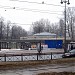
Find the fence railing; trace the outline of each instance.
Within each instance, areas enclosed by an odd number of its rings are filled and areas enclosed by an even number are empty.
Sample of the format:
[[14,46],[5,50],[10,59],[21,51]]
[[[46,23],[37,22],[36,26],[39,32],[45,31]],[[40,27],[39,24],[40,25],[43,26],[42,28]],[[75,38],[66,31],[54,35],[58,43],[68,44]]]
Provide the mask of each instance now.
[[0,54],[0,62],[4,62],[13,61],[23,61],[36,60],[51,60],[49,59],[53,60],[51,59],[57,59],[62,58],[62,54],[64,53],[54,53],[50,52],[52,53],[26,53],[16,54],[18,53],[14,54]]

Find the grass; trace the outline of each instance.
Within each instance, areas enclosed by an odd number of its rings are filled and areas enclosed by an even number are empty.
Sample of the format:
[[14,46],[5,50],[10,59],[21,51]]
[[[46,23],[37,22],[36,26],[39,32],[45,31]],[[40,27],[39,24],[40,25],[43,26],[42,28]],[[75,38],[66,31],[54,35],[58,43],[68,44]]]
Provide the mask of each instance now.
[[48,73],[41,73],[37,75],[75,75],[75,72],[58,72],[60,73],[55,72],[52,72]]
[[11,69],[16,68],[24,68],[22,67],[26,68],[24,67],[30,67],[42,65],[51,64],[57,64],[70,63],[74,63],[75,62],[75,58],[62,58],[64,59],[60,59],[50,60],[43,60],[35,61],[37,60],[33,61],[28,61],[18,62],[20,61],[12,62],[0,62],[0,69],[10,69],[13,68]]

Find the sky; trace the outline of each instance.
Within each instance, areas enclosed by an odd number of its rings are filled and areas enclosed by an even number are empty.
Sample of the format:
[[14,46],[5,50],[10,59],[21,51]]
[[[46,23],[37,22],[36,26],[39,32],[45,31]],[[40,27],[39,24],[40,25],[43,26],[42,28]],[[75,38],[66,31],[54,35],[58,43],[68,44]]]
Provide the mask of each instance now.
[[[52,23],[59,22],[59,19],[62,18],[63,18],[64,4],[59,3],[62,1],[60,0],[0,0],[0,16],[4,18],[5,21],[11,21],[11,23],[15,23],[23,28],[27,31],[29,31],[32,23],[38,21],[43,18],[43,19],[47,19]],[[67,5],[67,7],[75,7],[75,0],[70,0],[70,5]],[[41,3],[44,2],[44,4]]]

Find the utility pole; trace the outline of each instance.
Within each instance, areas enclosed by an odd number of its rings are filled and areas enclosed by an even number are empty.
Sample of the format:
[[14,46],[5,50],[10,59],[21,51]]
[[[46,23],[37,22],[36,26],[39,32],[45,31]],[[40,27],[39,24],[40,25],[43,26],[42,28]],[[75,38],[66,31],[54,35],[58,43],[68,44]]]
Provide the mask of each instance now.
[[64,16],[65,24],[64,35],[64,53],[67,51],[66,46],[66,4],[70,5],[68,4],[70,4],[69,0],[61,0],[61,4],[65,3],[65,18]]

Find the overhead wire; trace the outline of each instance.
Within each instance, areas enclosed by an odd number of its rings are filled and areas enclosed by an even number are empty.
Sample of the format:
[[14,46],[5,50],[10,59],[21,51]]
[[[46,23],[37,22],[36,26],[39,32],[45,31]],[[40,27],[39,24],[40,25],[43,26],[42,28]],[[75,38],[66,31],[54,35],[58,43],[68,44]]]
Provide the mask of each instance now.
[[33,25],[31,24],[27,24],[15,23],[9,23],[12,24],[23,25]]
[[28,11],[37,12],[41,13],[45,13],[54,14],[61,15],[63,14],[54,13],[57,12],[63,12],[61,11],[55,11],[43,10],[36,9],[24,8],[17,7],[5,6],[0,5],[0,8],[9,9],[21,10]]
[[49,5],[53,6],[57,6],[64,7],[64,6],[52,4],[45,3],[44,1],[40,3],[41,2],[35,2],[25,1],[15,0],[9,0],[12,1],[24,2],[29,3],[40,4]]
[[[40,3],[41,2],[35,2],[25,1],[15,0],[11,0],[9,1],[14,1],[23,2],[35,4],[39,4],[44,5],[42,4],[46,5],[55,6],[65,7],[65,6],[53,4],[49,4],[44,2],[44,1]],[[67,6],[71,8],[75,8],[75,7],[69,6]]]
[[36,9],[24,8],[17,7],[5,6],[0,5],[0,8],[12,9],[18,8],[23,10],[24,9],[34,10],[43,11],[55,12],[63,12],[61,11],[56,11],[44,10]]

